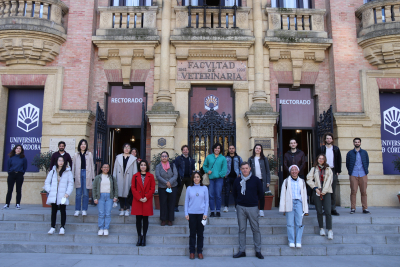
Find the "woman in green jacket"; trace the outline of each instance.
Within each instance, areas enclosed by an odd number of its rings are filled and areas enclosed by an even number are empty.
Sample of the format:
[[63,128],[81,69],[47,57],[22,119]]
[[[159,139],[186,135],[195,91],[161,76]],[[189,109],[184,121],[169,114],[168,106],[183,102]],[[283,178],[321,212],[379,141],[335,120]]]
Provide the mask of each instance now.
[[93,187],[92,191],[95,205],[96,203],[98,208],[99,213],[98,218],[98,225],[99,229],[98,234],[100,237],[101,235],[108,236],[109,232],[109,228],[111,220],[111,210],[114,202],[118,201],[118,184],[116,180],[110,173],[110,165],[106,163],[101,167],[102,173],[96,176],[93,183]]
[[220,217],[221,215],[220,211],[221,207],[222,195],[222,189],[224,181],[225,176],[227,171],[227,163],[226,159],[223,155],[222,146],[220,143],[215,143],[212,148],[214,153],[207,156],[204,162],[203,167],[204,172],[209,174],[210,183],[209,186],[209,204],[211,212],[210,217],[215,217],[215,210],[216,212],[216,217]]

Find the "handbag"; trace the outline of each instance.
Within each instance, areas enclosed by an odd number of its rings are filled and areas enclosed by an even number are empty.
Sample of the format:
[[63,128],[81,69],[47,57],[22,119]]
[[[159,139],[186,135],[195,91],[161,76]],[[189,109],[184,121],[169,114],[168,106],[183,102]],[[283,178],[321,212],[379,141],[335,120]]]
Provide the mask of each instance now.
[[[203,178],[202,181],[203,185],[208,186],[210,183],[209,174],[205,172],[202,178]],[[213,164],[210,170],[212,170],[217,160],[218,159],[216,159]]]

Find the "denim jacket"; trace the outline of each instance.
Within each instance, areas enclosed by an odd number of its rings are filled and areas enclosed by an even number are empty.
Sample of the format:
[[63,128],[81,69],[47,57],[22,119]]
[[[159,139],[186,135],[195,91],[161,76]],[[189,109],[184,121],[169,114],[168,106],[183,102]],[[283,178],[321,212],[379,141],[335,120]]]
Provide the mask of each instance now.
[[[183,154],[180,156],[176,157],[176,160],[175,158],[174,163],[178,171],[179,176],[182,178],[184,177],[185,167],[185,163]],[[195,160],[189,156],[190,166],[189,170],[190,174],[191,175],[194,170],[195,172]]]
[[[234,159],[233,160],[234,166],[234,170],[237,175],[237,178],[240,174],[241,176],[240,166],[243,161],[242,158],[235,153]],[[227,170],[226,177],[230,174],[231,170],[232,159],[231,158],[228,153],[227,157],[226,155],[227,165]]]

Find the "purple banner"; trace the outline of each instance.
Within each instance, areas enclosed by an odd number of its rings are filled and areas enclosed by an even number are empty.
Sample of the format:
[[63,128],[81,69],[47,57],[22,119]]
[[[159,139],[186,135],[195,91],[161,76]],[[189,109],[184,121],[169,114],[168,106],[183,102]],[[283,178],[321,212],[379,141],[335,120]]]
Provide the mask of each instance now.
[[381,93],[380,96],[381,124],[381,139],[382,147],[383,169],[385,175],[399,175],[400,172],[394,169],[394,165],[392,162],[396,159],[395,155],[400,156],[400,94],[386,93]]
[[41,149],[42,129],[42,114],[44,90],[27,90],[9,89],[5,140],[4,151],[3,171],[7,171],[7,162],[9,158],[8,154],[16,144],[22,144],[28,163],[27,172],[38,172],[38,170],[32,163],[34,156],[40,153]]

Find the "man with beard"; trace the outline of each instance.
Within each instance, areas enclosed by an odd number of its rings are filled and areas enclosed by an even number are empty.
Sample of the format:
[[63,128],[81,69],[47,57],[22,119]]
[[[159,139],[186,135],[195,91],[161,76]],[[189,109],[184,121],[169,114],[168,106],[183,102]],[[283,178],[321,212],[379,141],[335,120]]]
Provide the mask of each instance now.
[[57,164],[57,160],[59,156],[63,157],[65,162],[67,162],[68,165],[69,163],[69,167],[72,168],[72,160],[69,153],[65,152],[66,143],[64,141],[60,141],[58,144],[59,151],[53,153],[51,159],[49,170],[51,170],[53,166]]
[[304,175],[304,170],[306,165],[307,159],[304,153],[304,152],[299,149],[297,149],[297,142],[295,139],[291,139],[289,144],[290,148],[291,149],[287,151],[284,156],[284,167],[285,171],[289,174],[289,166],[296,165],[299,167],[299,177],[303,179],[305,178]]
[[367,201],[367,186],[368,176],[367,178],[369,163],[369,157],[367,151],[361,149],[361,138],[354,138],[353,143],[355,148],[347,153],[346,160],[346,165],[350,178],[350,182],[351,194],[350,198],[351,202],[351,210],[350,214],[354,214],[356,207],[356,195],[359,187],[360,188],[363,213],[366,214],[371,214],[368,210]]
[[321,146],[318,151],[317,155],[322,154],[326,155],[327,163],[329,166],[333,173],[332,189],[331,200],[331,215],[339,216],[340,215],[336,210],[336,187],[338,180],[338,174],[341,173],[341,167],[342,161],[340,149],[337,146],[333,145],[334,142],[332,133],[326,133],[323,138],[325,145]]

